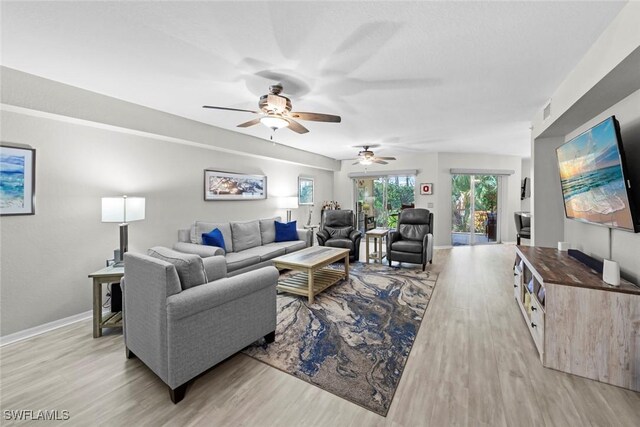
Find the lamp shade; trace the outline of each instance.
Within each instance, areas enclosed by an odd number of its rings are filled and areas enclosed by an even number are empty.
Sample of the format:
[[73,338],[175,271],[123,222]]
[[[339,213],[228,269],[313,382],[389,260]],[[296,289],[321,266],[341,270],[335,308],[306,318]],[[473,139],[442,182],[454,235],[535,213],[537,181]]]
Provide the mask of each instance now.
[[294,196],[292,197],[282,197],[278,199],[278,207],[282,209],[297,209],[298,207],[298,198]]
[[142,220],[145,218],[145,198],[141,197],[133,197],[122,196],[118,197],[102,197],[102,222],[114,222],[125,223],[133,221]]

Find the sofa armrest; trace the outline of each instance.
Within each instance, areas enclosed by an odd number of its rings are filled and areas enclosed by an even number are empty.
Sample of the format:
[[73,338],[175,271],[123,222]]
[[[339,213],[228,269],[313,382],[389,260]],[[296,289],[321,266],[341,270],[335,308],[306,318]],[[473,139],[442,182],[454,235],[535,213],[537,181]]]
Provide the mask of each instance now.
[[274,267],[265,267],[263,268],[228,278],[222,279],[185,290],[180,293],[167,298],[167,316],[169,321],[173,321],[188,317],[224,304],[271,286],[275,295],[275,289],[279,275],[278,270]]
[[297,229],[297,232],[299,240],[301,240],[305,241],[306,245],[306,247],[310,247],[312,243],[313,234],[313,230],[303,229]]
[[225,255],[225,250],[219,247],[197,244],[190,243],[186,242],[178,242],[173,245],[173,249],[180,252],[198,255],[203,258],[215,256],[220,255]]
[[328,232],[326,230],[322,229],[317,232],[317,236],[318,242],[320,246],[324,246],[326,241],[330,238],[330,236]]
[[226,260],[224,256],[219,255],[215,256],[207,257],[202,259],[205,270],[207,277],[208,282],[210,282],[224,278],[227,276],[227,265]]

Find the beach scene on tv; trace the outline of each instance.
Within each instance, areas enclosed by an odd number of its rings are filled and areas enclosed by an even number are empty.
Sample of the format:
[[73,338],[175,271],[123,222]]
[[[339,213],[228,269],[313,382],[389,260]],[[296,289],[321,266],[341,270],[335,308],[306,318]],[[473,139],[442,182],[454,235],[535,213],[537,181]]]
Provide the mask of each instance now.
[[633,223],[623,175],[614,122],[612,117],[603,122],[565,144],[557,150],[565,208],[567,217],[615,227],[633,230]]

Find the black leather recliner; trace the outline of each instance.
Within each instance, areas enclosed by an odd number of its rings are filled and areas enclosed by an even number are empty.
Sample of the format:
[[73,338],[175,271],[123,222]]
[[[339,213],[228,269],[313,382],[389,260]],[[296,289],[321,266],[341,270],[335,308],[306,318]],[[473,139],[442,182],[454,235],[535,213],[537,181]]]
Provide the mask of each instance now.
[[531,239],[530,215],[526,212],[515,212],[514,215],[516,227],[517,235],[517,245],[521,245],[521,238]]
[[433,251],[433,236],[432,232],[433,222],[433,214],[428,209],[414,208],[410,208],[401,211],[398,219],[397,230],[390,231],[387,241],[387,259],[390,266],[393,261],[421,264],[424,272],[427,262],[432,263]]
[[323,214],[321,229],[317,232],[317,239],[320,246],[323,246],[350,249],[350,261],[357,261],[359,258],[359,249],[362,233],[355,229],[355,216],[351,210],[326,210]]

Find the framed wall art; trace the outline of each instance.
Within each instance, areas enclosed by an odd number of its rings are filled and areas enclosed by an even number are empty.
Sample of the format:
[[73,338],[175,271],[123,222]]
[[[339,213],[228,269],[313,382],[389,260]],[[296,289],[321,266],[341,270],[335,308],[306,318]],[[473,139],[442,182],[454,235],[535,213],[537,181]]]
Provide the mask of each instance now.
[[314,205],[314,179],[306,177],[298,177],[298,205]]
[[423,195],[432,195],[433,193],[433,184],[431,183],[421,183],[420,186],[420,194]]
[[267,178],[263,175],[254,175],[233,173],[211,170],[204,170],[204,201],[227,200],[247,200],[266,199],[267,195]]
[[18,147],[7,145],[0,145],[0,215],[31,215],[35,214],[35,149]]

